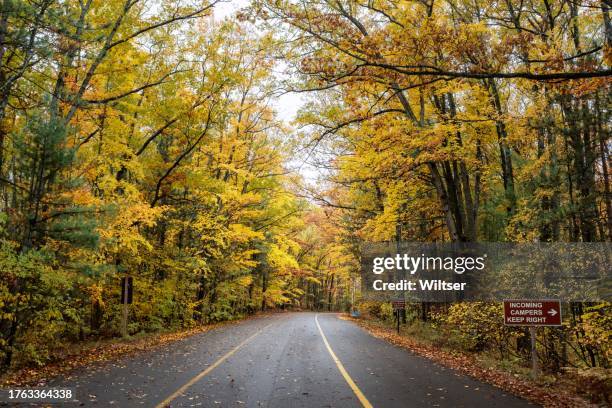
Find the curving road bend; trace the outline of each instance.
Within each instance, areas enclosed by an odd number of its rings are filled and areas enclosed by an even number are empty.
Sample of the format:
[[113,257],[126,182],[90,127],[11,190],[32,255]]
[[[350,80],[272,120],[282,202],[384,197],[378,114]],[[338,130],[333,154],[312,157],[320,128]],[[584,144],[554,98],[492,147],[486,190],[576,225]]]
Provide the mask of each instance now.
[[69,377],[55,379],[48,385],[75,387],[78,403],[73,406],[112,407],[290,407],[466,407],[475,408],[506,407],[513,408],[532,406],[530,403],[376,338],[352,323],[338,318],[337,314],[283,313],[256,318],[203,333],[149,352],[76,371]]

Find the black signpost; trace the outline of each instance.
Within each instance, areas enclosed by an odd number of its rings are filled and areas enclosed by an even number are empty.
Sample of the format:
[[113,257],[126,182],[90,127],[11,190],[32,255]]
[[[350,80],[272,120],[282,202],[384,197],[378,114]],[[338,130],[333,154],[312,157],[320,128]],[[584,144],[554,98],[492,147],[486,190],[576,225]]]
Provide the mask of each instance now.
[[128,305],[133,303],[133,278],[130,276],[126,276],[121,279],[121,293],[122,315],[122,321],[121,328],[122,336],[125,337],[127,336],[128,311]]
[[121,294],[121,304],[132,304],[133,300],[133,280],[132,276],[122,277],[121,284],[122,289]]
[[397,326],[397,332],[399,335],[400,329],[400,324],[401,314],[404,309],[405,311],[405,307],[406,303],[405,300],[393,300],[392,302],[392,306],[393,308]]

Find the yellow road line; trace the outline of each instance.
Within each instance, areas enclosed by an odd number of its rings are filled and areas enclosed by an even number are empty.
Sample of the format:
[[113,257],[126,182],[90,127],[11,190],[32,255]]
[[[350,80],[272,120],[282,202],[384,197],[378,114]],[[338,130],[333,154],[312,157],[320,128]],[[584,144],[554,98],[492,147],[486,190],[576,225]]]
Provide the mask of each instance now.
[[333,351],[318,321],[318,315],[315,315],[315,322],[316,324],[328,351],[338,368],[344,378],[364,408],[373,408],[372,404],[368,400],[350,376],[339,359],[338,358]]
[[241,348],[267,328],[272,325],[272,322],[244,340],[231,350],[220,358],[207,368],[194,377],[182,386],[176,391],[155,407],[158,408],[163,408],[168,406],[171,402],[182,394],[189,388],[198,381],[207,375],[227,359],[235,353]]

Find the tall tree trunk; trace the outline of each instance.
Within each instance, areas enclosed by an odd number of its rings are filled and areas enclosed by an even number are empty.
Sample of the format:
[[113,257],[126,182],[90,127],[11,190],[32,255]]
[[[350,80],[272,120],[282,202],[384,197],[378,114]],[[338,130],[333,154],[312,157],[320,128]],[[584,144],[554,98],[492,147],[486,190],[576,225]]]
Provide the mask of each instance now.
[[[607,118],[602,117],[599,94],[596,94],[595,106],[597,114],[597,132],[599,136],[599,145],[602,167],[604,190],[604,199],[606,210],[606,214],[607,236],[608,240],[612,240],[612,195],[610,189],[609,160],[608,142],[609,136],[603,127],[603,123],[607,123]],[[608,95],[603,98],[609,99]]]
[[328,311],[332,311],[333,294],[334,282],[335,274],[332,273],[331,276],[329,289],[328,296]]
[[507,138],[507,131],[506,126],[501,117],[503,114],[503,110],[497,84],[494,78],[487,81],[487,88],[498,117],[495,121],[498,138],[498,142],[500,153],[500,160],[506,203],[506,211],[510,216],[514,213],[516,206],[516,195],[514,183],[513,165],[512,163],[511,150],[508,145]]

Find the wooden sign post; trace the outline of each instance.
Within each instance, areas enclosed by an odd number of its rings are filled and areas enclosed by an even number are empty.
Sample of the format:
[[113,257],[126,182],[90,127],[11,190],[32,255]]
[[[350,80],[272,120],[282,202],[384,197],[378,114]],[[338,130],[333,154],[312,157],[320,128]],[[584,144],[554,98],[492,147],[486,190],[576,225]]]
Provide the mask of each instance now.
[[400,332],[400,325],[401,311],[406,309],[405,308],[405,304],[406,304],[405,300],[393,300],[392,302],[392,306],[393,308],[397,326],[397,334],[401,333]]
[[121,298],[122,310],[121,333],[124,338],[128,335],[128,316],[129,312],[128,305],[132,304],[133,298],[133,278],[130,276],[126,276],[121,279]]
[[539,373],[539,363],[537,353],[536,340],[537,326],[562,326],[561,305],[559,300],[546,300],[518,299],[516,300],[504,300],[504,324],[510,326],[529,326],[529,330],[531,343],[532,373],[535,378]]

